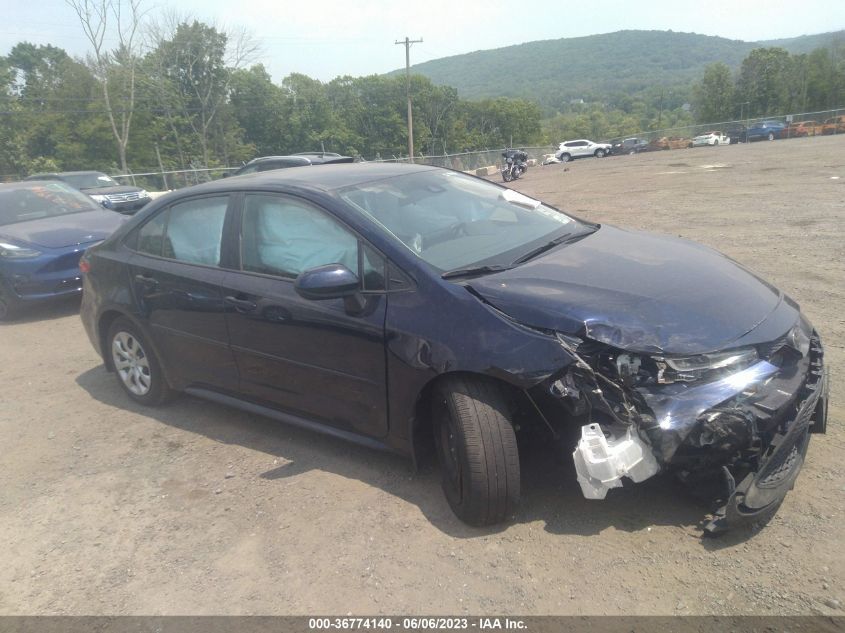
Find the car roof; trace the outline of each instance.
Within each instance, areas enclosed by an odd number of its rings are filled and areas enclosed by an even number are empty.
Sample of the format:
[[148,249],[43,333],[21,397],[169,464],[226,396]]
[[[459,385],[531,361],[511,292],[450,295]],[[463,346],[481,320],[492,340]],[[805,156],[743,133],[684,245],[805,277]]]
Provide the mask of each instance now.
[[288,186],[303,189],[329,191],[379,180],[440,169],[425,165],[412,165],[401,163],[354,163],[352,164],[328,164],[318,169],[281,169],[236,176],[190,187],[191,191],[200,191],[207,192],[268,187],[272,188]]
[[305,156],[291,155],[276,155],[270,156],[257,157],[249,161],[246,165],[257,164],[270,161],[287,161],[299,163],[303,165],[310,164],[310,160]]

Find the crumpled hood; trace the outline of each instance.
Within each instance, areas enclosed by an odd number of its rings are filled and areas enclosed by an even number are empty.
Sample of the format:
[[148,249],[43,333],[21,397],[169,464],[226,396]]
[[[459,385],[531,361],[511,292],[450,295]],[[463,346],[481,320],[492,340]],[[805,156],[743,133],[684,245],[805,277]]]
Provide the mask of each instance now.
[[104,240],[128,218],[113,211],[94,209],[95,210],[27,221],[8,225],[0,226],[0,239],[4,238],[46,248],[61,248],[67,246],[83,244]]
[[117,194],[138,192],[142,191],[141,187],[125,185],[120,185],[118,186],[108,186],[82,189],[83,192],[88,195],[96,195]]
[[[563,246],[513,269],[471,280],[467,284],[492,305],[526,325],[588,337],[626,350],[650,353],[693,354],[717,350],[733,345],[765,342],[785,333],[798,318],[798,307],[775,288],[721,253],[686,240],[602,226],[598,231],[578,241]],[[770,323],[758,336],[746,336],[764,322]]]

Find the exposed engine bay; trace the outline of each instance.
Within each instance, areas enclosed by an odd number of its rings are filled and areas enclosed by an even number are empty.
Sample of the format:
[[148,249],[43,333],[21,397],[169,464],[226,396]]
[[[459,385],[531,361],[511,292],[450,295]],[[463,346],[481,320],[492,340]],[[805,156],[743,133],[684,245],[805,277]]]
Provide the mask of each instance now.
[[712,535],[749,522],[763,522],[773,515],[800,472],[811,434],[825,432],[828,387],[820,340],[808,322],[802,316],[788,333],[769,343],[687,356],[631,352],[588,338],[555,333],[560,344],[574,360],[562,373],[543,383],[544,395],[533,389],[531,397],[547,403],[555,401],[566,410],[566,417],[582,426],[573,455],[578,481],[586,499],[604,499],[610,489],[622,486],[623,477],[638,483],[660,472],[670,472],[692,485],[706,480],[720,482],[719,506],[704,529]]

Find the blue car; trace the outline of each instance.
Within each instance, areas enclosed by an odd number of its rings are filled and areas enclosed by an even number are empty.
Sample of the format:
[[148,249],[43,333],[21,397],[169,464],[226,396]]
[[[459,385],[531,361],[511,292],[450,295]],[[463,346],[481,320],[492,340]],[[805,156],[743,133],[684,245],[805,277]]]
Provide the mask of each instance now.
[[121,225],[125,217],[104,209],[90,198],[60,181],[33,181],[0,185],[0,319],[9,318],[22,306],[69,295],[79,294],[82,289],[82,280],[78,265],[84,249],[101,241]]
[[182,189],[152,203],[83,256],[84,284],[81,317],[89,338],[127,397],[144,405],[160,405],[178,391],[421,460],[432,445],[440,460],[445,499],[459,518],[475,526],[508,520],[520,499],[520,443],[532,435],[555,449],[558,457],[572,460],[583,495],[601,500],[625,478],[638,483],[662,471],[691,482],[717,482],[722,506],[709,525],[713,532],[771,516],[794,483],[803,462],[811,432],[825,432],[828,387],[820,338],[793,300],[723,255],[693,242],[585,222],[520,193],[459,172],[418,165],[358,164],[269,171]]
[[750,125],[745,131],[745,142],[765,139],[771,141],[777,139],[782,138],[787,127],[786,124],[776,120],[764,120]]

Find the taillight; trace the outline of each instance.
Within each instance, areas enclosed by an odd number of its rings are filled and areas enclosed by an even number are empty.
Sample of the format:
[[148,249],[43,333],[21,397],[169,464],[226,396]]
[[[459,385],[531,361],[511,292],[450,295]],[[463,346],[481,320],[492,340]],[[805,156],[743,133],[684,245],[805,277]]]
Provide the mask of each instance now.
[[91,268],[90,263],[83,255],[79,262],[79,268],[82,273],[89,273]]

